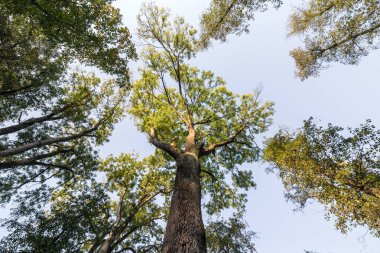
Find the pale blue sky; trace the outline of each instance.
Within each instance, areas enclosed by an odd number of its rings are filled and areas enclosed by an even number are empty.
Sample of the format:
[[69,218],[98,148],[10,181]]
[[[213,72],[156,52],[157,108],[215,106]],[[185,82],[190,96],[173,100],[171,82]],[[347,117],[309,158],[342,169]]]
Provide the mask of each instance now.
[[[272,10],[259,14],[252,24],[250,34],[239,37],[232,36],[226,44],[214,44],[213,48],[199,55],[193,64],[200,68],[211,70],[226,80],[231,90],[240,93],[246,93],[251,91],[261,83],[263,88],[262,99],[275,102],[276,113],[274,117],[274,124],[265,136],[271,136],[281,127],[297,128],[301,126],[303,120],[311,116],[321,120],[321,125],[329,122],[343,126],[357,126],[369,118],[380,128],[379,101],[380,87],[378,81],[380,66],[380,50],[363,59],[359,66],[347,66],[336,64],[329,69],[322,72],[320,77],[301,82],[294,77],[294,64],[288,53],[290,49],[300,44],[300,40],[286,37],[286,22],[292,6],[298,6],[302,1],[293,0],[291,4],[285,3],[278,11]],[[266,164],[252,164],[248,166],[253,170],[258,189],[250,191],[246,218],[252,230],[256,231],[260,237],[255,240],[258,253],[303,253],[305,249],[323,253],[380,253],[380,240],[369,235],[365,228],[357,228],[345,235],[335,230],[333,222],[324,220],[325,212],[320,204],[311,204],[302,212],[293,212],[294,205],[286,202],[283,196],[284,191],[280,181],[275,174],[265,174]],[[118,125],[109,143],[102,148],[102,155],[134,151],[146,155],[153,150],[144,136],[136,131],[131,120],[126,120]],[[166,0],[156,0],[157,5],[170,7],[173,13],[185,17],[187,21],[197,27],[201,11],[208,5],[209,1],[194,0],[190,1]],[[118,0],[115,5],[121,9],[126,23],[133,33],[135,33],[136,17],[142,1],[132,0]],[[135,70],[139,63],[131,63],[131,69]]]

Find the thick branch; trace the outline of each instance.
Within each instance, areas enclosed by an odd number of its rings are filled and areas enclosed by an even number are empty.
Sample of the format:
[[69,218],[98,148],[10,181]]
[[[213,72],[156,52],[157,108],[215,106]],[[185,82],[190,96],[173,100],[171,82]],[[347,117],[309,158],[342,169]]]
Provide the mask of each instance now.
[[[76,102],[74,102],[66,105],[59,109],[54,111],[49,114],[40,117],[32,118],[26,120],[18,124],[2,128],[0,128],[0,136],[3,135],[13,133],[18,131],[29,127],[35,124],[44,122],[49,121],[58,120],[56,119],[60,119],[63,117],[53,117],[77,105],[81,105]],[[87,94],[87,95],[82,98],[84,99],[90,96],[90,94]],[[88,100],[84,101],[87,102]]]
[[2,151],[0,151],[0,157],[5,157],[25,152],[34,148],[37,148],[52,144],[65,142],[83,137],[92,132],[96,131],[112,114],[110,116],[98,121],[99,122],[92,127],[92,128],[85,130],[81,132],[80,133],[62,137],[52,138],[35,142],[25,144],[21,146],[14,148]]
[[13,160],[0,163],[0,169],[5,169],[19,166],[38,165],[40,165],[36,163],[36,161],[47,158],[55,156],[59,154],[61,154],[66,153],[74,150],[70,149],[68,150],[58,150],[51,152],[34,156],[32,157],[19,160]]
[[149,141],[156,147],[162,150],[170,155],[175,159],[177,159],[180,155],[180,151],[176,148],[169,144],[160,140],[158,137],[154,128],[151,128],[150,136],[149,134],[150,139]]
[[319,55],[321,55],[325,53],[326,51],[331,50],[337,48],[346,43],[350,41],[354,41],[358,38],[367,34],[374,32],[378,29],[380,29],[380,23],[379,23],[377,24],[376,24],[372,27],[356,34],[351,35],[340,41],[334,43],[325,48],[319,49],[317,51]]
[[99,127],[97,124],[96,126],[87,130],[81,132],[77,134],[75,134],[68,136],[53,138],[48,139],[30,143],[11,149],[0,151],[0,157],[5,157],[17,154],[22,153],[31,149],[40,147],[52,144],[65,142],[76,139],[80,138],[91,132],[95,131]]
[[0,90],[0,96],[12,95],[13,94],[23,90],[26,90],[32,87],[36,86],[36,84],[29,84],[31,85],[27,85],[13,89],[5,90]]

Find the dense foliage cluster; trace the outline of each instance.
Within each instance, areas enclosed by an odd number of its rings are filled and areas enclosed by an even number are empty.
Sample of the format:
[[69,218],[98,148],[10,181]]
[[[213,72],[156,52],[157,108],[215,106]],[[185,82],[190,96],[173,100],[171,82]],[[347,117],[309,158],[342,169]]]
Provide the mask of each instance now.
[[[124,102],[127,90],[128,70],[126,65],[129,59],[135,57],[134,47],[131,43],[128,29],[121,24],[121,17],[117,9],[111,6],[111,1],[0,1],[0,20],[1,24],[0,41],[0,163],[1,172],[0,197],[1,203],[7,203],[14,194],[28,184],[35,182],[44,183],[51,178],[56,178],[62,184],[78,176],[83,176],[95,167],[96,159],[92,143],[100,144],[106,141],[115,123],[120,120],[124,112]],[[74,63],[97,67],[105,73],[115,75],[115,79],[104,81],[92,75],[69,68]]]
[[305,79],[311,76],[317,76],[320,70],[327,67],[327,63],[338,62],[346,64],[357,64],[361,57],[367,55],[371,50],[375,49],[379,46],[380,28],[380,5],[378,0],[309,0],[304,6],[297,8],[290,18],[289,29],[290,36],[300,36],[304,42],[304,48],[296,48],[291,52],[291,56],[295,59],[297,68],[296,73],[301,79]]
[[260,11],[266,11],[269,2],[272,3],[274,7],[278,8],[282,4],[282,0],[212,0],[208,9],[201,15],[201,45],[206,48],[212,39],[224,42],[227,40],[228,35],[234,34],[238,35],[249,31],[249,21],[253,21],[255,12]]
[[309,199],[317,201],[325,205],[328,212],[336,217],[336,227],[345,232],[352,226],[367,225],[375,235],[380,236],[380,224],[378,219],[380,212],[380,131],[368,122],[358,128],[349,129],[348,133],[343,131],[343,128],[330,125],[325,129],[318,126],[309,119],[300,131],[293,133],[282,131],[267,141],[264,158],[279,169],[279,174],[288,192],[286,196],[291,200],[303,207]]

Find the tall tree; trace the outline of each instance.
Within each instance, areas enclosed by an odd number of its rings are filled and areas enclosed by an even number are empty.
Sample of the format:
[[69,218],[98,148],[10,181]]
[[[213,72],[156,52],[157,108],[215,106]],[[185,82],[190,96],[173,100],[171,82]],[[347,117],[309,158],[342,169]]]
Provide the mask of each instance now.
[[302,80],[312,76],[317,76],[320,70],[326,68],[330,62],[339,62],[345,64],[357,64],[362,57],[367,55],[372,50],[377,48],[380,42],[380,5],[378,0],[348,0],[344,1],[338,0],[308,0],[304,6],[297,8],[290,17],[289,30],[290,36],[300,36],[304,42],[304,48],[297,48],[291,51],[291,56],[295,59],[297,68],[296,73]]
[[334,215],[336,219],[336,227],[345,233],[351,226],[366,225],[375,236],[380,236],[380,224],[379,220],[380,210],[380,131],[368,122],[357,128],[346,131],[342,128],[330,125],[325,129],[317,126],[311,119],[306,121],[302,129],[294,133],[282,131],[267,141],[267,145],[264,152],[264,158],[276,167],[287,191],[287,197],[302,208],[308,200],[316,200],[326,206],[329,216]]
[[[6,203],[19,190],[29,183],[36,182],[43,183],[52,178],[60,184],[72,180],[77,176],[84,176],[96,167],[96,155],[92,149],[94,145],[105,142],[114,125],[124,115],[124,102],[128,86],[128,59],[136,57],[128,29],[122,25],[120,12],[112,6],[110,0],[62,1],[30,0],[12,1],[0,0],[0,175],[0,203]],[[96,67],[104,73],[113,75],[114,79],[103,81],[93,75],[70,69],[73,64]]]
[[[206,252],[206,238],[201,212],[202,185],[200,176],[202,172],[223,182],[226,177],[231,178],[232,188],[227,188],[221,201],[216,206],[209,206],[210,213],[225,207],[238,205],[245,195],[237,196],[237,188],[247,189],[253,186],[251,172],[238,168],[242,163],[256,161],[259,152],[253,136],[266,130],[270,123],[270,117],[273,113],[272,104],[268,102],[260,105],[258,94],[236,95],[227,89],[223,80],[209,71],[202,71],[185,63],[185,61],[195,56],[198,50],[199,41],[196,30],[187,24],[183,18],[177,17],[171,23],[168,11],[152,5],[144,5],[138,18],[138,36],[148,45],[141,55],[145,67],[140,69],[141,78],[133,84],[130,113],[135,117],[138,129],[148,135],[150,143],[165,153],[167,158],[175,163],[176,169],[175,181],[162,252]],[[208,181],[204,181],[203,193],[210,189]]]

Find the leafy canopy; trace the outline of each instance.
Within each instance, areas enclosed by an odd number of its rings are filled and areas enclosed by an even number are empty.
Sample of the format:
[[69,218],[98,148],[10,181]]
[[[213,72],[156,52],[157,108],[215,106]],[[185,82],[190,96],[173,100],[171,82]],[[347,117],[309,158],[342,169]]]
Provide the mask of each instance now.
[[207,47],[211,40],[212,39],[218,40],[222,42],[226,42],[228,35],[234,34],[239,35],[245,32],[249,32],[249,21],[253,21],[255,12],[260,11],[266,11],[269,1],[277,8],[282,4],[282,0],[212,0],[207,10],[201,14],[201,40],[203,47]]
[[316,200],[324,205],[330,214],[336,216],[336,226],[345,233],[351,226],[364,225],[368,226],[372,233],[376,236],[380,236],[380,224],[378,219],[380,212],[380,173],[379,169],[380,153],[380,133],[369,121],[357,128],[344,132],[342,128],[330,125],[326,129],[319,127],[311,120],[306,121],[302,129],[294,133],[282,131],[267,141],[264,153],[264,158],[278,169],[281,178],[287,190],[287,198],[303,207],[309,199]]
[[290,17],[289,28],[289,34],[292,36],[300,36],[304,42],[304,47],[294,49],[290,54],[295,59],[297,68],[296,75],[302,79],[318,75],[320,70],[326,68],[330,62],[338,62],[346,64],[357,64],[361,57],[365,56],[372,50],[377,48],[379,44],[380,30],[380,8],[379,1],[375,0],[313,0],[309,0],[305,5],[296,9]]
[[[0,187],[0,203],[8,203],[11,197],[31,183],[44,183],[50,180],[61,185],[75,178],[88,176],[96,167],[96,153],[93,149],[95,145],[105,142],[110,134],[114,124],[122,118],[125,107],[124,103],[128,88],[127,82],[129,77],[127,66],[128,60],[135,57],[135,52],[128,29],[122,25],[120,12],[111,5],[111,1],[98,0],[72,1],[55,1],[33,0],[12,1],[0,0],[0,157],[1,180]],[[93,75],[71,69],[73,63],[96,67],[104,73],[112,75],[116,79],[102,80]]]
[[[215,76],[211,71],[203,71],[184,62],[195,56],[198,51],[199,40],[196,30],[179,17],[170,22],[168,11],[152,5],[144,5],[138,19],[138,36],[148,45],[140,55],[145,65],[140,70],[141,78],[134,83],[132,93],[129,112],[134,116],[139,130],[148,134],[151,143],[175,159],[180,154],[184,152],[190,152],[201,159],[202,170],[205,174],[203,190],[217,192],[224,198],[214,197],[215,203],[210,203],[208,211],[212,212],[231,206],[239,206],[246,197],[238,192],[239,187],[246,190],[254,185],[252,178],[251,171],[241,169],[237,166],[247,162],[255,161],[258,157],[259,150],[255,143],[255,135],[264,132],[271,122],[270,116],[273,112],[273,105],[269,101],[261,104],[258,98],[259,92],[242,95],[235,94],[228,90],[223,79]],[[232,179],[232,187],[227,182],[227,177]]]
[[230,252],[237,253],[252,253],[256,252],[254,245],[253,240],[256,237],[254,232],[248,230],[248,226],[243,218],[243,213],[239,212],[234,214],[228,219],[218,219],[210,222],[207,225],[206,231],[208,251],[214,253]]
[[39,203],[28,197],[18,200],[25,203],[12,210],[11,217],[5,220],[3,226],[7,228],[11,233],[0,241],[0,247],[7,252],[97,252],[107,239],[111,237],[110,246],[113,252],[127,250],[134,252],[159,252],[163,231],[162,224],[165,219],[168,209],[168,196],[172,190],[173,178],[172,171],[168,169],[165,159],[159,155],[153,155],[140,160],[136,155],[122,154],[117,157],[108,157],[100,162],[99,170],[106,176],[106,181],[102,183],[94,177],[89,180],[78,180],[67,183],[66,187],[55,190],[49,198],[49,207],[42,210],[38,207]]

